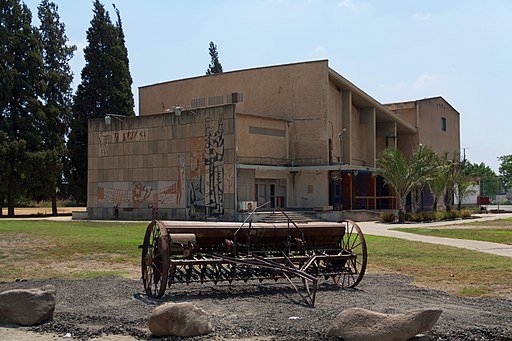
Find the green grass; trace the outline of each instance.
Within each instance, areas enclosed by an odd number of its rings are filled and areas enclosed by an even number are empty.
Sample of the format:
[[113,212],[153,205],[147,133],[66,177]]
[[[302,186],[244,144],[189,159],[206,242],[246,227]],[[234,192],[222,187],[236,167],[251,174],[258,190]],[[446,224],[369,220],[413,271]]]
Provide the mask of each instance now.
[[485,228],[458,228],[454,229],[448,228],[395,228],[394,230],[428,236],[461,239],[484,241],[512,245],[512,222],[511,220],[508,227],[503,227],[506,225],[500,225],[478,224],[472,223],[473,226],[489,226]]
[[[139,272],[141,251],[137,246],[142,243],[147,223],[73,222],[0,220],[0,281],[12,281],[16,278],[36,279],[55,278],[81,279],[113,275],[139,277]],[[466,296],[512,296],[512,263],[509,258],[491,255],[470,250],[378,236],[366,236],[368,248],[368,273],[393,273],[414,276],[416,285],[440,289]]]
[[462,225],[482,226],[511,226],[512,224],[512,217],[508,218],[506,218],[498,219],[490,221],[486,221],[470,222],[465,223]]
[[395,273],[414,276],[416,284],[423,286],[444,290],[449,292],[467,296],[475,296],[476,291],[486,296],[512,296],[512,261],[507,257],[498,256],[465,249],[386,237],[366,236],[368,248],[368,271],[373,272]]
[[[0,281],[8,281],[17,278],[41,278],[49,275],[58,277],[61,272],[66,272],[67,263],[59,268],[58,263],[74,261],[73,266],[80,267],[80,262],[86,263],[94,261],[100,264],[125,263],[130,266],[138,266],[140,262],[140,250],[137,246],[142,243],[147,223],[75,222],[4,220],[0,220],[0,269]],[[49,269],[37,269],[37,266],[41,267],[49,263],[57,263]],[[74,275],[71,270],[69,276]]]

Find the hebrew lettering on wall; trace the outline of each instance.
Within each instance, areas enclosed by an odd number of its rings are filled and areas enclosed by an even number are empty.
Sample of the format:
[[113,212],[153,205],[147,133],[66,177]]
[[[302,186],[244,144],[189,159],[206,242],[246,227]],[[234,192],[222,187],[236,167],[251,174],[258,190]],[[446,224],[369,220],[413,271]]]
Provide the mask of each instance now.
[[98,136],[99,140],[100,156],[106,156],[108,153],[109,147],[108,149],[109,144],[117,143],[136,142],[140,142],[147,141],[148,137],[148,129],[132,129],[128,130],[110,131],[105,131],[99,132]]
[[223,115],[220,114],[217,122],[211,121],[206,121],[205,152],[205,165],[206,169],[205,188],[205,204],[207,212],[206,213],[207,216],[222,215],[224,214],[224,140]]

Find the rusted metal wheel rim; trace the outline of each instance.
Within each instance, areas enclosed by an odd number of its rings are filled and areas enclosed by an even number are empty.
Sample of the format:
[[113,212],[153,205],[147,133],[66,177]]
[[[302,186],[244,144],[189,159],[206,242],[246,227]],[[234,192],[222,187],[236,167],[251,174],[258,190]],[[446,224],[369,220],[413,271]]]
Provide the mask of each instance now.
[[141,258],[143,284],[147,294],[152,297],[159,298],[163,296],[165,292],[168,280],[169,264],[169,254],[168,243],[166,234],[162,235],[160,228],[157,222],[153,222],[147,227],[145,235],[142,252],[142,260]]
[[367,248],[364,236],[359,226],[352,221],[343,221],[342,224],[346,230],[342,240],[342,249],[340,253],[341,254],[354,256],[345,262],[344,271],[338,276],[334,278],[336,285],[346,288],[350,287],[351,288],[356,287],[362,279],[366,270],[367,260]]

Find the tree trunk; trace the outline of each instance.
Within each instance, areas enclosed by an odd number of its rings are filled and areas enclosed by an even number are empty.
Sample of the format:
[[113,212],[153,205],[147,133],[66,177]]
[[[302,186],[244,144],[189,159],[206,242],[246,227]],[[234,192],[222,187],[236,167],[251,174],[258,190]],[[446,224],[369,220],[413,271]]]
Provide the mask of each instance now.
[[449,212],[452,210],[453,204],[453,188],[447,187],[444,198],[445,207],[447,212]]
[[56,192],[57,191],[53,190],[51,195],[52,203],[52,215],[56,216],[57,214],[58,216],[57,203],[57,197]]
[[3,205],[4,195],[1,191],[0,193],[0,218],[3,217]]
[[14,185],[10,184],[8,186],[8,192],[7,197],[8,203],[7,201],[8,207],[8,212],[7,216],[9,217],[13,217],[15,216],[14,211],[14,192],[12,188],[12,186]]
[[405,222],[405,214],[406,198],[399,196],[399,210],[398,214],[399,222],[401,223]]

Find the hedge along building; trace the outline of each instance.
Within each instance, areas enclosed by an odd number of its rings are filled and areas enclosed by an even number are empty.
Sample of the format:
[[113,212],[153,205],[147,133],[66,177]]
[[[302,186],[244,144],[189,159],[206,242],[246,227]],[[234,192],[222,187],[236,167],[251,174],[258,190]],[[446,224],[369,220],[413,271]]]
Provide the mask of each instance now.
[[[397,114],[368,95],[330,68],[327,60],[316,61],[243,70],[179,80],[141,87],[139,91],[139,117],[99,119],[89,121],[89,147],[88,218],[150,219],[156,217],[164,219],[204,219],[215,216],[227,220],[240,220],[240,212],[260,204],[268,208],[333,210],[332,219],[337,219],[347,210],[394,208],[394,197],[382,183],[382,179],[371,176],[379,152],[389,146],[408,149],[418,133],[418,124],[407,115]],[[458,150],[458,146],[444,146],[448,151]]]

